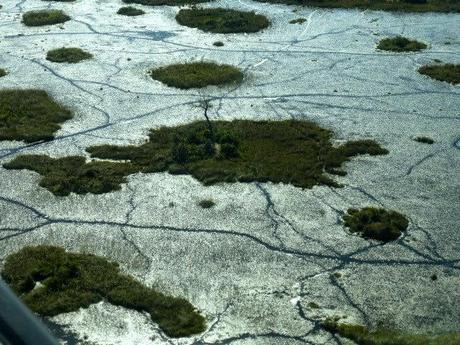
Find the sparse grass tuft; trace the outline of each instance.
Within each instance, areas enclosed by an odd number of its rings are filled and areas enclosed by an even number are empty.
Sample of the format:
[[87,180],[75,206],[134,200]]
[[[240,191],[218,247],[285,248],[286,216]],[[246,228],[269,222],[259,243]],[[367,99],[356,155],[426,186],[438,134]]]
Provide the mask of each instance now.
[[8,74],[6,70],[2,68],[0,68],[0,77],[3,77],[7,75]]
[[331,143],[332,132],[324,129],[311,122],[294,120],[282,121],[252,121],[238,120],[233,122],[218,121],[209,123],[202,121],[176,127],[164,127],[151,131],[149,141],[140,146],[116,146],[106,145],[90,147],[86,150],[95,158],[124,161],[119,163],[111,161],[94,161],[86,163],[84,157],[70,157],[55,159],[45,156],[29,155],[19,156],[3,166],[8,169],[26,169],[36,171],[42,175],[41,185],[56,195],[67,195],[71,192],[82,194],[87,193],[104,193],[119,189],[121,183],[125,183],[125,176],[138,172],[149,173],[167,171],[172,174],[189,174],[205,184],[210,185],[222,182],[262,182],[287,183],[304,189],[323,184],[337,187],[340,185],[324,174],[331,169],[339,168],[352,157],[361,154],[381,155],[388,152],[372,140],[352,141],[336,148]]
[[60,128],[60,123],[72,118],[72,112],[53,101],[45,91],[32,89],[26,90],[13,90],[0,90],[0,140],[23,140],[28,143],[43,140],[52,140],[56,131]]
[[[52,316],[85,308],[104,299],[112,304],[148,313],[153,321],[170,337],[183,337],[202,332],[205,328],[205,320],[188,301],[182,298],[172,297],[145,286],[136,280],[122,273],[117,264],[108,261],[104,258],[89,254],[68,253],[62,248],[50,246],[36,246],[26,247],[14,254],[9,255],[6,259],[2,275],[5,280],[11,287],[33,311],[46,316]],[[38,282],[42,283],[40,287],[35,287]]]
[[411,40],[407,38],[399,36],[392,38],[385,38],[380,41],[376,49],[397,52],[408,52],[419,51],[427,48],[426,44],[415,40]]
[[258,15],[253,12],[246,12],[221,8],[205,9],[194,8],[190,9],[181,9],[176,16],[177,22],[182,25],[194,28],[197,28],[206,32],[219,33],[253,33],[261,30],[267,28],[270,24],[269,20],[263,15]]
[[117,14],[128,16],[137,16],[145,14],[146,13],[142,10],[131,6],[126,6],[128,7],[121,7],[117,12]]
[[457,0],[255,0],[260,2],[275,3],[281,3],[291,5],[296,5],[311,6],[323,8],[338,8],[351,9],[355,8],[359,9],[378,10],[413,12],[460,12],[460,2]]
[[76,63],[88,59],[92,58],[92,54],[89,53],[79,48],[68,48],[62,47],[64,48],[60,48],[48,51],[46,59],[53,62],[62,63],[66,62],[67,63]]
[[238,68],[228,65],[221,65],[209,62],[196,62],[194,63],[189,63],[175,64],[151,70],[150,74],[152,78],[160,81],[169,86],[182,89],[197,88],[202,88],[211,85],[220,85],[232,83],[240,83],[243,79],[243,74]]
[[24,13],[22,18],[22,22],[27,26],[39,26],[50,25],[54,24],[63,23],[70,20],[71,18],[61,10],[37,10],[35,11],[29,11]]
[[456,84],[460,83],[460,64],[445,64],[443,65],[426,65],[419,68],[419,73],[426,75],[434,79],[441,81],[445,81],[452,84],[456,85]]
[[428,335],[424,334],[412,334],[399,331],[384,329],[379,329],[372,331],[365,327],[360,325],[352,324],[338,323],[337,318],[328,318],[323,322],[322,326],[328,331],[335,334],[336,333],[342,337],[350,339],[359,345],[456,345],[460,343],[460,332],[452,333],[432,334]]
[[294,19],[288,22],[291,24],[302,24],[307,21],[305,18],[296,18],[298,19]]
[[405,216],[395,211],[389,211],[380,208],[366,207],[359,210],[351,208],[347,210],[348,214],[343,216],[344,224],[353,233],[358,233],[363,237],[367,239],[373,239],[385,242],[396,240],[407,228],[409,223]]
[[417,136],[419,137],[415,137],[414,140],[421,143],[430,144],[430,145],[434,143],[434,140],[428,137],[422,136]]
[[166,5],[171,6],[194,5],[197,4],[212,1],[210,0],[123,0],[124,3],[130,4],[134,3],[151,6],[162,6]]
[[199,200],[198,205],[201,207],[205,209],[211,208],[215,206],[217,204],[211,199],[205,199],[200,201]]

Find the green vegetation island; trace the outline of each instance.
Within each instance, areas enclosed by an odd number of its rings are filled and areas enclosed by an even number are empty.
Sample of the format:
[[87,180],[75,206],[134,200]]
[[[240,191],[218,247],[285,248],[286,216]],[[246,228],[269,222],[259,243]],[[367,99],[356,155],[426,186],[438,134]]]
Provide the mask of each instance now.
[[219,33],[254,33],[266,28],[270,25],[270,21],[265,16],[256,14],[253,12],[246,12],[221,8],[204,9],[196,8],[190,9],[181,9],[176,16],[176,19],[179,24],[193,28],[197,28],[206,32]]
[[136,280],[122,273],[118,265],[103,258],[90,254],[70,253],[59,247],[42,245],[24,248],[6,258],[4,267],[1,275],[6,282],[31,310],[41,315],[51,316],[74,311],[105,300],[114,305],[148,313],[153,321],[157,323],[168,337],[183,337],[203,332],[206,327],[205,320],[186,299],[166,295],[152,288],[147,287]]
[[444,81],[455,85],[460,83],[460,64],[443,64],[439,65],[426,65],[419,68],[418,72],[429,77],[440,81]]
[[414,40],[409,39],[401,36],[398,36],[393,38],[385,38],[381,40],[377,46],[377,49],[382,50],[396,52],[413,52],[422,50],[427,48],[427,45],[425,43]]
[[128,16],[137,16],[145,14],[146,13],[142,10],[131,6],[127,6],[125,7],[121,7],[117,12],[117,14]]
[[197,4],[212,1],[210,0],[122,0],[124,3],[131,4],[135,3],[138,4],[150,6],[174,6],[191,5],[195,5]]
[[25,12],[22,17],[22,22],[27,26],[39,26],[50,25],[67,22],[71,19],[68,15],[61,10],[56,10],[37,10]]
[[35,171],[42,175],[39,185],[59,196],[66,196],[73,192],[79,194],[93,193],[98,194],[120,189],[122,183],[126,183],[126,176],[139,172],[148,173],[162,172],[166,171],[172,174],[189,174],[207,186],[222,182],[267,182],[291,184],[301,188],[310,188],[317,185],[341,186],[328,175],[345,175],[342,165],[353,157],[360,154],[383,155],[389,152],[372,140],[350,141],[336,148],[331,141],[333,133],[311,122],[295,120],[275,121],[260,121],[236,120],[231,122],[223,121],[210,122],[202,121],[176,127],[162,127],[151,131],[147,142],[139,146],[119,146],[105,145],[89,147],[87,151],[97,160],[87,162],[84,156],[73,156],[61,158],[53,158],[41,155],[26,155],[18,156],[3,166],[7,169],[26,169]]
[[31,89],[7,89],[5,90],[0,90],[0,140],[23,140],[29,143],[35,142],[43,140],[47,141],[54,139],[54,133],[61,128],[60,124],[67,120],[71,119],[73,115],[71,111],[57,103],[43,90]]
[[84,60],[91,59],[93,55],[79,48],[74,48],[72,47],[68,48],[64,47],[48,51],[46,59],[53,62],[62,63],[77,63]]
[[460,2],[457,0],[394,0],[390,1],[386,0],[254,0],[261,2],[286,4],[291,5],[310,6],[324,8],[360,9],[393,11],[414,12],[460,12]]

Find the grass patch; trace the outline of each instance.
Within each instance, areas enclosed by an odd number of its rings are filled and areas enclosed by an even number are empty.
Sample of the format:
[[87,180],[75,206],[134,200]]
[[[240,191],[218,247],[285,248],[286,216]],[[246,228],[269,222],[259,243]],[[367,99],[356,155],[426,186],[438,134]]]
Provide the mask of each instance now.
[[217,204],[211,199],[205,199],[200,201],[199,200],[198,205],[201,207],[205,209],[211,208],[215,206]]
[[[72,312],[103,300],[115,305],[148,313],[153,321],[170,337],[182,337],[202,332],[205,328],[205,320],[188,301],[182,298],[172,297],[145,286],[129,276],[122,273],[116,263],[112,263],[101,257],[89,254],[68,253],[62,248],[50,246],[36,246],[26,247],[14,254],[9,255],[6,259],[2,275],[5,280],[31,310],[45,316],[53,316],[61,313]],[[42,284],[36,288],[38,282]]]
[[146,13],[142,10],[131,6],[126,6],[128,7],[121,7],[117,12],[117,14],[128,16],[137,16],[145,14]]
[[404,52],[419,51],[427,48],[426,44],[415,40],[411,40],[407,38],[400,36],[390,38],[385,38],[381,40],[377,46],[377,49],[382,50],[397,52]]
[[430,144],[430,145],[434,143],[434,140],[431,138],[424,136],[417,136],[419,137],[415,137],[414,140],[421,143]]
[[[43,175],[39,185],[46,188],[56,195],[67,195],[71,192],[82,194],[87,193],[104,193],[114,190],[120,189],[120,184],[126,182],[125,176],[138,172],[149,173],[166,171],[172,174],[189,174],[207,186],[221,182],[264,182],[285,183],[304,188],[310,188],[316,185],[340,186],[326,172],[333,173],[352,157],[361,154],[379,155],[389,153],[372,140],[352,141],[336,148],[332,144],[332,132],[322,128],[311,122],[293,120],[272,122],[268,121],[251,121],[239,120],[230,122],[221,121],[211,122],[202,121],[176,127],[164,127],[150,131],[149,141],[140,146],[118,146],[106,145],[90,147],[86,150],[95,158],[112,160],[85,162],[84,157],[70,157],[55,159],[46,156],[34,155],[19,156],[3,166],[8,169],[26,169],[35,171]],[[344,170],[339,170],[340,174],[345,174]]]
[[205,9],[194,8],[190,9],[181,9],[176,16],[177,22],[182,25],[194,28],[197,28],[206,32],[219,33],[253,33],[261,30],[267,28],[270,24],[269,20],[263,15],[258,15],[253,12],[246,12],[228,9],[219,8]]
[[32,89],[26,90],[0,90],[0,140],[23,140],[30,143],[42,140],[52,140],[56,131],[60,128],[60,123],[72,118],[72,113],[67,109],[56,103],[45,91]]
[[2,68],[0,68],[0,77],[3,77],[7,75],[8,74],[6,70]]
[[79,48],[68,48],[62,47],[64,48],[60,48],[48,51],[46,59],[53,62],[62,63],[66,62],[67,63],[76,63],[88,59],[92,58],[92,54],[89,53]]
[[460,83],[460,64],[445,64],[443,65],[426,65],[419,68],[419,73],[426,75],[434,79],[441,81],[445,81],[452,84],[456,85],[456,84]]
[[291,24],[302,24],[307,21],[305,18],[296,18],[298,19],[294,19],[288,22]]
[[150,6],[162,6],[166,5],[171,6],[194,5],[197,4],[212,1],[210,0],[123,0],[124,3],[130,4],[135,3]]
[[200,88],[212,85],[220,85],[232,83],[240,83],[243,79],[243,74],[238,68],[228,65],[221,65],[209,62],[197,62],[193,63],[175,64],[155,69],[150,71],[150,74],[153,79],[158,80],[169,86],[183,89],[196,88]]
[[336,319],[328,318],[323,323],[323,327],[329,332],[338,334],[342,337],[352,340],[359,345],[456,345],[460,343],[460,333],[456,332],[455,333],[433,334],[429,335],[425,334],[412,334],[405,332],[383,329],[379,329],[372,331],[362,325],[338,323]]
[[38,10],[36,11],[29,11],[23,14],[22,18],[22,22],[27,26],[39,26],[50,25],[54,24],[63,23],[70,20],[71,18],[61,10]]
[[460,12],[460,2],[457,0],[394,0],[390,1],[386,0],[255,0],[260,2],[277,3],[292,5],[310,6],[324,8],[362,9],[375,10],[399,11],[410,12]]
[[363,237],[367,239],[373,239],[385,242],[396,240],[408,226],[408,221],[405,216],[395,211],[388,211],[381,208],[366,207],[359,210],[351,208],[347,210],[347,214],[343,216],[344,224],[353,233],[358,233]]

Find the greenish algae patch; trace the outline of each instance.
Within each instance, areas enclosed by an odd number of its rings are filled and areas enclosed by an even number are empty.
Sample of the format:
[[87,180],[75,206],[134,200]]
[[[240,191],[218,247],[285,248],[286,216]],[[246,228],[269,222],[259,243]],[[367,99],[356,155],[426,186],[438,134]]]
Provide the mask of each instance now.
[[414,40],[409,39],[401,36],[390,38],[385,38],[381,40],[377,46],[377,49],[382,50],[397,52],[408,52],[419,51],[427,48],[427,45],[425,43]]
[[53,140],[55,132],[59,129],[61,123],[73,117],[72,113],[67,109],[55,102],[45,91],[32,89],[27,90],[9,89],[0,91],[0,140],[23,140],[28,143],[44,140]]
[[434,334],[413,334],[406,332],[384,329],[378,329],[371,331],[365,326],[353,324],[339,323],[335,318],[328,318],[323,323],[323,327],[330,332],[338,334],[342,337],[352,340],[359,345],[456,345],[460,344],[460,333],[458,332]]
[[71,48],[62,47],[64,48],[60,48],[48,51],[46,59],[53,62],[62,63],[77,63],[83,60],[92,59],[93,55],[79,48],[69,47]]
[[87,149],[93,158],[108,159],[112,161],[96,161],[85,163],[83,157],[71,157],[56,159],[44,156],[28,155],[19,156],[3,166],[8,169],[27,169],[35,171],[42,175],[41,185],[57,195],[67,195],[71,192],[80,193],[103,193],[120,188],[120,183],[125,183],[124,176],[137,172],[150,173],[167,171],[172,174],[189,174],[207,186],[221,182],[267,182],[291,184],[298,187],[307,188],[323,184],[337,187],[341,186],[325,173],[346,174],[340,167],[352,157],[360,154],[381,155],[389,152],[371,140],[350,141],[336,148],[332,143],[332,132],[322,128],[312,122],[295,120],[279,121],[257,121],[239,120],[230,122],[222,121],[210,122],[202,121],[176,127],[164,127],[150,131],[149,141],[140,146],[119,146],[105,145],[91,147]]
[[181,9],[176,16],[177,22],[182,25],[194,28],[197,28],[206,32],[219,33],[253,33],[266,28],[271,24],[265,16],[256,14],[253,12],[247,12],[221,8],[203,9],[193,8],[191,9]]
[[166,295],[152,288],[146,287],[136,280],[122,273],[116,263],[112,263],[101,257],[89,254],[68,253],[62,248],[51,246],[24,247],[19,252],[9,255],[6,259],[2,275],[5,280],[31,310],[45,316],[52,316],[63,313],[76,311],[80,308],[85,308],[94,303],[106,300],[111,304],[148,313],[153,321],[170,337],[183,337],[199,333],[205,330],[205,320],[186,299]]
[[426,65],[419,68],[419,73],[426,75],[432,78],[440,81],[444,81],[455,85],[460,83],[460,64],[443,64],[441,65]]
[[213,62],[197,62],[193,63],[185,63],[169,65],[151,70],[150,74],[153,79],[160,81],[168,86],[182,89],[201,88],[211,85],[222,85],[236,83],[240,83],[243,79],[244,75],[238,68],[228,65],[212,63]]
[[22,17],[22,22],[27,26],[38,26],[51,25],[65,22],[70,20],[71,18],[61,10],[36,10],[30,11],[24,13]]
[[344,225],[349,228],[350,232],[359,234],[365,238],[378,240],[383,242],[387,242],[395,240],[407,229],[409,223],[405,216],[395,211],[388,211],[381,208],[366,207],[359,210],[351,208],[347,210],[348,214],[343,215]]

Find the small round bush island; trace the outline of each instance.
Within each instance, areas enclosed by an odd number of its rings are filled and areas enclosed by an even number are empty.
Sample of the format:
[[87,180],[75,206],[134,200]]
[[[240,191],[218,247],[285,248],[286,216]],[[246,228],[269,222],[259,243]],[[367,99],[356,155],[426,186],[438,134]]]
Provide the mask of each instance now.
[[166,6],[164,5],[172,6],[193,5],[197,4],[212,1],[210,0],[123,0],[124,3],[130,4],[135,3],[150,6]]
[[419,68],[419,73],[426,75],[432,78],[440,81],[444,81],[455,85],[460,83],[460,64],[444,64],[442,65],[426,65]]
[[151,70],[150,74],[152,78],[172,87],[183,89],[198,88],[202,88],[211,85],[220,85],[234,83],[240,83],[243,79],[243,74],[238,68],[228,65],[221,65],[210,62],[197,62],[193,63],[189,63],[175,64]]
[[92,54],[89,53],[79,48],[68,48],[62,47],[64,48],[60,48],[48,51],[46,59],[53,62],[62,63],[77,63],[83,60],[92,58]]
[[415,137],[413,140],[417,141],[417,142],[425,144],[429,144],[430,145],[434,143],[434,140],[431,138],[424,136],[417,136],[419,137]]
[[376,49],[397,52],[408,52],[419,51],[427,48],[426,44],[415,40],[411,40],[407,38],[399,36],[392,38],[385,38],[380,41]]
[[348,209],[347,214],[343,216],[344,224],[353,233],[358,233],[363,237],[367,239],[373,239],[385,242],[396,240],[400,236],[402,232],[406,230],[408,226],[408,221],[405,216],[395,211],[388,211],[381,208],[366,207],[359,210],[352,208]]
[[117,12],[117,14],[128,16],[137,16],[145,14],[146,13],[142,10],[131,6],[127,6],[125,7],[121,7]]
[[251,33],[259,31],[268,27],[270,24],[269,20],[264,15],[258,15],[253,12],[246,12],[228,9],[220,8],[204,9],[195,8],[191,9],[181,9],[176,16],[177,22],[182,25],[194,28],[197,28],[206,32],[219,33]]
[[70,20],[71,18],[61,10],[38,10],[34,11],[29,11],[23,14],[22,21],[26,26],[39,26],[50,25],[54,24],[63,23]]
[[0,140],[23,140],[28,143],[43,140],[52,140],[56,131],[60,128],[60,123],[72,118],[72,114],[69,110],[58,104],[44,91],[32,89],[26,90],[0,90]]
[[8,74],[6,70],[2,68],[0,68],[0,77],[3,77],[7,75]]
[[153,321],[170,337],[181,337],[188,336],[205,331],[205,320],[186,299],[166,295],[152,288],[147,287],[131,277],[122,273],[118,265],[96,255],[65,252],[63,248],[51,246],[24,247],[19,252],[9,255],[6,259],[2,275],[4,279],[31,310],[45,316],[54,316],[61,313],[76,311],[81,308],[86,308],[90,305],[105,300],[112,304],[148,313]]

